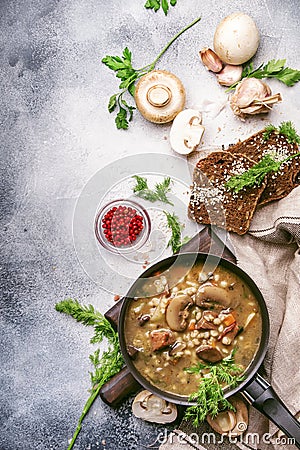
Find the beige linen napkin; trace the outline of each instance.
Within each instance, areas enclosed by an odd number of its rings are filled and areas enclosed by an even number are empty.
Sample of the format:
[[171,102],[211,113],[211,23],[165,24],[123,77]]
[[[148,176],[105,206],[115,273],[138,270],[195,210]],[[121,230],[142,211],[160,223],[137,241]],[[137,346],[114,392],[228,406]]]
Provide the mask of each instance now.
[[[231,233],[230,238],[235,250],[238,265],[250,275],[261,290],[267,304],[271,324],[269,345],[267,355],[264,362],[264,368],[266,375],[276,392],[293,414],[299,413],[300,407],[300,281],[300,186],[295,189],[285,198],[260,208],[256,212],[252,221],[250,230],[246,235],[241,236]],[[234,443],[224,440],[224,443],[212,442],[208,443],[207,436],[202,440],[203,434],[212,431],[207,424],[203,424],[199,429],[195,429],[189,424],[182,422],[176,434],[172,436],[168,443],[162,445],[159,450],[187,450],[208,448],[212,450],[224,448],[229,449],[238,449]],[[265,433],[278,434],[277,428],[255,409],[250,406],[249,417],[249,426],[247,433],[257,433],[261,436]],[[257,447],[261,449],[272,450],[272,444],[261,442],[257,445],[249,439],[247,447],[243,438],[243,443],[236,444],[241,448]],[[281,445],[277,443],[273,445],[278,450],[282,448],[288,449],[297,448],[291,445]]]

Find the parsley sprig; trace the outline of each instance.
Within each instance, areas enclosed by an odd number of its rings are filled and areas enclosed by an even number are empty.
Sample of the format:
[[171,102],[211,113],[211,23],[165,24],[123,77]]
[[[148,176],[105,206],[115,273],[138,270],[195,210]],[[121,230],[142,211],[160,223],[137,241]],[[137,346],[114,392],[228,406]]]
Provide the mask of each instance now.
[[[290,87],[292,86],[300,80],[300,71],[296,69],[285,67],[286,59],[277,60],[273,59],[266,64],[261,64],[258,68],[254,69],[254,65],[253,62],[248,62],[243,66],[242,79],[251,77],[259,79],[268,78],[275,78],[282,82]],[[229,91],[235,88],[238,82],[230,86],[228,90]]]
[[90,343],[101,343],[105,337],[109,343],[108,350],[105,350],[100,357],[100,349],[97,349],[89,358],[94,367],[94,372],[90,372],[92,387],[90,392],[90,396],[85,404],[72,439],[67,450],[71,450],[82,427],[82,423],[84,419],[98,395],[101,388],[107,381],[120,371],[124,364],[124,361],[120,349],[118,335],[109,322],[100,312],[96,311],[92,305],[81,305],[77,300],[67,299],[60,302],[55,305],[56,310],[69,315],[79,322],[85,325],[94,327],[94,335],[91,339]]
[[136,180],[136,184],[133,188],[133,192],[138,196],[142,198],[151,202],[160,201],[172,205],[174,204],[168,199],[167,195],[171,190],[171,177],[165,177],[163,181],[155,184],[154,190],[149,189],[147,179],[140,176],[136,175],[132,177]]
[[122,97],[128,92],[133,98],[135,90],[135,85],[136,81],[146,74],[155,69],[157,63],[163,55],[173,43],[177,39],[186,31],[201,20],[201,18],[197,18],[190,24],[177,33],[168,43],[154,60],[153,62],[139,69],[135,69],[132,65],[132,52],[126,47],[123,52],[122,56],[105,56],[102,61],[108,68],[115,72],[116,77],[122,81],[119,85],[120,92],[112,95],[109,100],[108,107],[108,111],[111,113],[117,109],[117,114],[115,119],[116,127],[120,129],[128,130],[129,124],[133,117],[134,106],[128,104],[126,100]]
[[261,185],[267,175],[272,172],[277,172],[282,164],[298,156],[300,156],[300,152],[295,154],[288,157],[281,161],[275,161],[271,156],[267,154],[256,164],[246,171],[241,174],[233,176],[226,182],[226,187],[233,189],[237,193],[243,189]]
[[[153,9],[156,13],[160,8],[161,7],[164,12],[165,15],[167,15],[169,10],[169,4],[168,0],[147,0],[144,6],[148,9]],[[177,0],[170,0],[170,4],[171,6],[175,6],[177,2]]]
[[245,378],[240,374],[243,372],[243,368],[234,362],[234,356],[235,350],[232,354],[222,360],[222,362],[213,364],[211,363],[199,363],[198,365],[185,369],[185,371],[191,374],[202,374],[204,375],[199,384],[198,391],[190,396],[189,400],[197,403],[196,404],[188,407],[186,410],[184,418],[187,420],[192,420],[195,427],[199,426],[205,419],[207,415],[211,415],[214,418],[218,413],[227,409],[235,411],[234,407],[228,400],[224,398],[224,393],[222,385],[224,385],[229,388],[233,388]]

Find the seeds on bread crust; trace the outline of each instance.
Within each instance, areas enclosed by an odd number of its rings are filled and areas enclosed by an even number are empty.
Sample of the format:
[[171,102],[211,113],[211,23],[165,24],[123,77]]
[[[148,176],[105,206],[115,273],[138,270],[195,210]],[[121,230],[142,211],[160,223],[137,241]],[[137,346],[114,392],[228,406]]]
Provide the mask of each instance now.
[[249,188],[237,193],[227,188],[225,184],[231,176],[242,173],[247,170],[256,163],[242,154],[238,158],[228,152],[219,151],[212,153],[197,163],[193,176],[193,183],[189,207],[189,214],[191,218],[199,223],[212,224],[240,234],[244,234],[248,231],[252,217],[260,197],[265,187],[265,182],[259,187]]

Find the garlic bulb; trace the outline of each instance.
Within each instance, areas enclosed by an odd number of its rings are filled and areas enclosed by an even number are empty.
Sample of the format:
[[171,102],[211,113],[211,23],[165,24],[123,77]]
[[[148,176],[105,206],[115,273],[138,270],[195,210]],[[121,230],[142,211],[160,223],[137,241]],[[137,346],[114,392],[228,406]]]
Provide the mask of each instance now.
[[251,78],[244,78],[238,85],[234,93],[230,99],[230,105],[235,115],[239,116],[243,118],[247,115],[251,115],[268,112],[272,109],[272,105],[282,101],[280,93],[273,95],[269,86],[258,79],[249,77]]
[[241,80],[242,76],[243,67],[239,65],[229,65],[229,64],[224,66],[223,70],[217,74],[216,75],[217,79],[219,83],[220,84],[224,86],[230,86],[235,83],[236,83]]
[[221,60],[217,54],[211,49],[206,47],[202,49],[199,53],[200,56],[203,63],[209,71],[211,71],[217,73],[221,71],[223,65]]

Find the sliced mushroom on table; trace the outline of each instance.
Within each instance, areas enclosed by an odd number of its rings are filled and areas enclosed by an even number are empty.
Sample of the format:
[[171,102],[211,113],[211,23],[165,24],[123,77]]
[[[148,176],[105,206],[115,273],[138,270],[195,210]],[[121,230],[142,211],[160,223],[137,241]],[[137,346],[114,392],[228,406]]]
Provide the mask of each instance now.
[[190,296],[186,294],[187,295],[178,295],[173,298],[169,303],[166,310],[166,320],[171,330],[176,331],[184,331],[186,328],[188,323],[187,318],[188,320],[189,313],[188,308],[193,304],[193,300]]
[[177,406],[153,394],[147,390],[143,390],[136,396],[133,402],[132,407],[132,411],[135,416],[144,420],[151,422],[164,424],[173,422],[177,417]]
[[248,424],[248,411],[247,407],[245,403],[240,396],[234,396],[229,398],[229,401],[235,409],[235,411],[226,410],[221,412],[214,417],[208,415],[206,419],[209,424],[213,430],[220,434],[225,435],[233,436],[238,436],[242,434],[247,430]]
[[205,128],[201,125],[202,121],[201,113],[197,110],[191,109],[187,109],[180,112],[176,117],[173,122],[170,132],[170,142],[172,149],[176,152],[180,154],[186,155],[190,153],[197,148],[200,144]]

